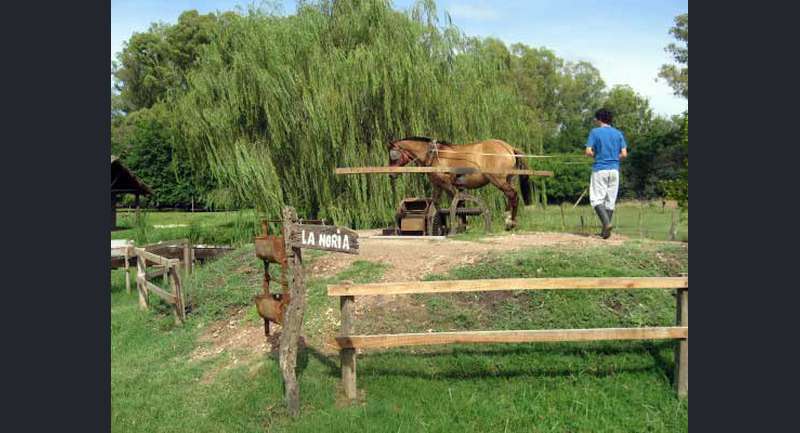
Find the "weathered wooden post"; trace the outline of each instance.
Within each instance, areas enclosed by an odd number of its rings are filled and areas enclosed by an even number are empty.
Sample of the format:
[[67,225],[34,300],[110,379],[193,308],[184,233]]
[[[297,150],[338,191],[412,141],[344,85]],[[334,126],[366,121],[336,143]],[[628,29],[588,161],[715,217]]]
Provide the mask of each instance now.
[[[342,348],[340,352],[342,383],[346,397],[351,400],[357,399],[356,362],[356,348]],[[355,332],[354,326],[355,318],[355,301],[353,296],[344,296],[340,298],[341,318],[341,335],[345,337],[351,335]]]
[[137,287],[139,298],[139,303],[140,309],[146,310],[148,307],[147,292],[146,283],[145,285],[146,277],[146,260],[142,254],[140,254],[138,249],[134,251],[136,251],[137,261]]
[[[295,209],[287,206],[283,211],[283,229],[289,272],[288,278],[290,299],[284,314],[280,342],[279,360],[284,382],[285,398],[290,415],[294,417],[299,415],[300,402],[299,397],[299,386],[296,376],[296,363],[306,303],[306,291],[302,261],[301,247],[329,251],[358,254],[358,235],[355,231],[342,227],[299,223]],[[352,388],[355,395],[355,365],[353,361],[352,365],[353,377]],[[348,314],[349,319],[342,319],[352,324],[354,314]],[[352,306],[344,309],[352,313]]]
[[193,265],[192,260],[192,249],[191,240],[187,238],[183,250],[183,261],[184,275],[187,276],[191,274]]
[[677,237],[677,231],[676,216],[676,212],[673,208],[672,213],[672,217],[670,230],[669,234],[669,238],[671,241],[675,241]]
[[130,267],[130,255],[131,247],[126,245],[124,248],[124,265],[125,279],[126,293],[130,294],[131,290],[130,283],[130,273],[129,275]]
[[306,291],[302,265],[302,254],[300,248],[292,245],[291,239],[297,219],[296,211],[291,207],[284,207],[283,212],[283,228],[290,275],[288,275],[290,299],[285,316],[280,338],[279,361],[283,378],[286,404],[290,415],[294,417],[299,416],[299,386],[296,376],[296,365],[299,341],[306,304]]
[[171,288],[175,297],[174,308],[175,324],[183,324],[186,318],[185,309],[184,296],[182,290],[182,285],[179,274],[176,269],[177,264],[169,265],[167,269],[167,273],[169,277]]
[[[680,340],[675,350],[675,364],[674,383],[675,389],[679,397],[683,397],[688,395],[688,338]],[[688,327],[688,287],[677,289],[676,298],[677,307],[676,316],[677,326]]]

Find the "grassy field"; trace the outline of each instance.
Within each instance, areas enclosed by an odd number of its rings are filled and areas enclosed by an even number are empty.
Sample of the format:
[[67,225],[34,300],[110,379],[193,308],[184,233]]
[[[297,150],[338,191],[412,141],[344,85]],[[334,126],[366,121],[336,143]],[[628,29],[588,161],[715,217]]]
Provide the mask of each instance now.
[[253,210],[218,212],[149,211],[142,210],[138,217],[134,211],[119,211],[117,220],[118,230],[111,231],[111,239],[134,239],[139,244],[143,244],[165,240],[189,238],[196,244],[233,244],[252,242],[253,235],[261,231],[256,214]]
[[[688,430],[688,399],[678,399],[671,388],[672,342],[627,342],[454,346],[370,352],[359,356],[358,379],[363,401],[352,406],[343,404],[337,356],[319,350],[324,334],[334,332],[339,302],[325,295],[324,285],[337,281],[369,282],[380,278],[386,266],[361,260],[330,279],[310,278],[305,333],[310,348],[301,354],[299,364],[303,415],[296,421],[289,420],[283,408],[281,380],[277,361],[265,354],[225,370],[207,381],[208,373],[231,361],[232,353],[224,352],[199,362],[190,356],[202,343],[197,339],[210,325],[229,318],[233,307],[248,306],[260,280],[259,264],[250,245],[199,268],[186,284],[192,310],[184,327],[176,328],[166,307],[144,312],[138,310],[135,294],[125,294],[122,273],[112,271],[111,315],[112,351],[112,430],[122,432],[345,432],[360,431],[391,432],[609,432],[632,431],[671,432]],[[504,292],[410,297],[408,308],[393,308],[391,302],[374,308],[358,319],[356,330],[363,332],[408,332],[424,330],[574,328],[580,327],[670,325],[674,322],[674,299],[667,291],[643,290],[639,291],[612,291]],[[622,245],[587,248],[541,248],[488,257],[473,266],[456,269],[445,275],[429,275],[428,279],[488,278],[544,276],[641,276],[674,275],[688,271],[688,244],[630,240]],[[241,321],[259,323],[253,307]],[[309,264],[321,254],[307,254]],[[334,324],[325,317],[333,310]]]
[[[662,207],[661,202],[646,202],[634,201],[617,203],[613,218],[614,233],[619,233],[631,238],[643,238],[659,240],[670,240],[670,229],[672,224],[673,212],[676,225],[676,235],[675,240],[688,241],[688,213],[681,216],[680,210]],[[545,209],[540,206],[529,206],[520,209],[518,217],[518,229],[524,231],[551,231],[581,233],[596,233],[600,232],[599,220],[591,206],[587,204],[580,205],[573,209],[573,203],[564,203],[562,220],[562,206],[550,204]],[[503,222],[498,216],[494,214],[493,225],[493,232],[499,232],[503,230]],[[475,228],[479,225],[476,220]]]
[[[250,210],[223,212],[165,212],[151,211],[142,213],[142,219],[137,223],[134,212],[119,212],[118,225],[121,229],[111,232],[111,239],[134,239],[140,244],[188,237],[195,243],[222,244],[238,244],[251,242],[252,237],[261,231],[255,211]],[[677,209],[663,208],[659,202],[623,202],[618,204],[614,216],[614,232],[630,237],[660,240],[668,240],[674,212],[676,221],[676,240],[688,241],[688,214],[682,217]],[[590,205],[583,205],[573,209],[572,204],[564,204],[563,220],[560,206],[550,205],[545,208],[534,206],[521,208],[518,217],[518,231],[551,231],[581,233],[599,233],[598,219]],[[476,238],[484,234],[482,223],[478,218],[470,219],[470,228],[464,236],[468,238]],[[502,212],[494,211],[492,233],[502,233],[504,229]]]

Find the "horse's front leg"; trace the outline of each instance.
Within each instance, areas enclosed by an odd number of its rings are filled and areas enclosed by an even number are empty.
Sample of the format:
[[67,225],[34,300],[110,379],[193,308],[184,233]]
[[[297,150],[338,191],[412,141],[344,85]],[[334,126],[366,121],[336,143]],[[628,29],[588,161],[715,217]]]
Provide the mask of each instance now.
[[518,207],[518,200],[516,191],[511,188],[511,194],[507,194],[508,202],[508,206],[510,209],[510,218],[511,216],[510,222],[506,219],[506,228],[511,229],[515,228],[517,224],[516,220]]
[[513,187],[511,184],[495,177],[491,176],[487,176],[491,183],[498,187],[503,192],[507,199],[505,217],[505,226],[506,230],[510,230],[516,227],[517,224],[516,219],[518,205],[517,194]]

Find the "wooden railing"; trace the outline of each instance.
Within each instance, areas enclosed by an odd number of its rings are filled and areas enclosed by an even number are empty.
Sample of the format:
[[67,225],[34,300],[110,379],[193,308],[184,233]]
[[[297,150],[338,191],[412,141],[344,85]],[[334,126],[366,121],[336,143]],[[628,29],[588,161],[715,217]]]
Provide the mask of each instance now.
[[[355,399],[357,394],[356,379],[356,349],[401,347],[399,346],[481,343],[569,342],[580,341],[679,339],[675,352],[675,365],[674,386],[679,396],[688,395],[688,277],[650,277],[624,278],[529,278],[386,283],[366,284],[346,284],[328,285],[328,296],[340,296],[341,320],[341,331],[335,342],[340,348],[342,382],[346,396],[350,399]],[[365,335],[355,334],[355,296],[464,292],[506,290],[561,290],[566,289],[676,289],[677,309],[676,326],[619,328],[532,330],[474,331]]]
[[[139,297],[139,304],[141,309],[147,309],[149,305],[149,293],[154,293],[165,301],[173,306],[175,321],[178,325],[184,323],[186,318],[184,298],[180,274],[177,270],[182,260],[163,257],[148,251],[143,248],[133,248],[137,259],[137,286]],[[161,276],[163,285],[169,284],[170,292],[148,280]],[[148,261],[154,264],[152,270],[148,272]]]
[[177,259],[181,261],[181,268],[186,276],[192,272],[193,263],[195,258],[195,252],[189,238],[161,241],[142,246],[142,248],[151,253],[164,257],[172,259]]

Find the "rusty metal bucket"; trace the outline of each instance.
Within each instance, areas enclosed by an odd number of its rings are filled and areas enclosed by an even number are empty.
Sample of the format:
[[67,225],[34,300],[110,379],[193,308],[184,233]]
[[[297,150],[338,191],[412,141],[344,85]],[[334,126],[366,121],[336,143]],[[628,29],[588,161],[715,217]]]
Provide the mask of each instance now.
[[283,267],[286,267],[288,263],[285,247],[284,236],[269,235],[268,220],[263,220],[262,225],[263,235],[254,238],[255,250],[257,256],[263,260],[273,263],[279,264]]
[[284,237],[282,236],[264,235],[266,236],[255,237],[254,239],[256,255],[260,258],[269,262],[279,264],[283,266],[287,265],[287,258],[285,248]]

